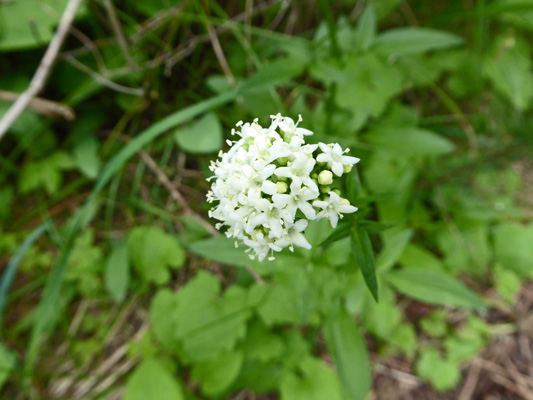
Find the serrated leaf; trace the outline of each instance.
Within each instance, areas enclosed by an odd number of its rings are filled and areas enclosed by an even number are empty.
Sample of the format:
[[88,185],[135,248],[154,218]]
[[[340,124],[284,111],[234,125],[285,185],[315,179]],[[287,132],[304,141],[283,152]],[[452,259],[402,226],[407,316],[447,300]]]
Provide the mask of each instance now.
[[368,353],[363,339],[353,318],[341,307],[336,313],[332,313],[326,321],[324,328],[324,333],[326,344],[331,355],[341,381],[345,397],[354,400],[364,400],[370,391],[371,383],[371,371]]
[[210,397],[218,395],[224,392],[234,382],[238,375],[243,362],[243,355],[241,351],[224,352],[213,359],[206,360],[195,364],[192,370],[192,378],[200,383],[201,389],[205,395]]
[[286,373],[281,382],[280,387],[281,400],[341,400],[340,390],[338,381],[333,371],[324,364],[322,360],[307,357],[300,363],[299,368],[302,374],[297,374],[293,372]]
[[145,400],[149,399],[184,400],[184,396],[182,390],[181,385],[167,369],[161,361],[153,358],[147,358],[137,367],[129,379],[126,385],[126,391],[124,396],[124,400]]
[[243,338],[246,332],[246,322],[250,315],[251,309],[248,304],[248,295],[246,290],[237,286],[230,287],[221,298],[217,297],[221,286],[215,277],[205,272],[201,272],[177,293],[177,305],[173,313],[176,323],[175,337],[180,340],[187,355],[193,361],[201,361],[211,358],[224,351],[232,350],[239,339]]
[[369,236],[365,229],[360,226],[351,229],[351,239],[352,251],[356,264],[360,269],[367,286],[375,300],[378,301],[378,285],[375,270],[373,251]]
[[114,248],[107,261],[104,276],[105,285],[109,293],[117,303],[121,303],[124,299],[126,295],[130,278],[130,263],[127,243],[123,242]]
[[208,113],[196,121],[192,122],[188,125],[183,127],[180,127],[175,130],[174,137],[178,145],[184,151],[195,154],[199,154],[214,153],[221,149],[223,140],[222,126],[216,114],[212,113]]
[[162,289],[153,297],[150,307],[150,319],[151,327],[158,341],[169,351],[175,351],[177,347],[177,338],[175,333],[177,329],[177,320],[173,317],[177,304],[177,296],[168,289]]
[[184,265],[185,257],[184,252],[176,238],[156,227],[144,226],[146,227],[137,227],[131,230],[128,236],[128,241],[129,251],[133,265],[145,282],[153,282],[159,284],[166,283],[170,278],[169,268],[178,268]]
[[374,48],[378,51],[390,55],[405,55],[420,54],[432,50],[438,50],[456,46],[463,43],[464,39],[459,36],[447,32],[426,28],[409,27],[405,28],[400,28],[387,31],[379,35],[375,41]]
[[416,373],[422,378],[430,381],[433,387],[440,392],[452,389],[460,382],[461,376],[458,364],[452,362],[441,358],[437,351],[433,349],[425,349],[421,354],[416,366]]
[[487,306],[481,297],[460,282],[444,273],[435,271],[427,271],[419,269],[407,269],[403,269],[388,272],[382,276],[400,292],[409,297],[431,304],[458,306],[466,307],[476,309],[485,309]]
[[246,358],[265,362],[269,361],[278,357],[283,353],[284,347],[282,339],[277,335],[266,328],[262,322],[258,320],[249,327],[247,334],[240,346],[246,356]]

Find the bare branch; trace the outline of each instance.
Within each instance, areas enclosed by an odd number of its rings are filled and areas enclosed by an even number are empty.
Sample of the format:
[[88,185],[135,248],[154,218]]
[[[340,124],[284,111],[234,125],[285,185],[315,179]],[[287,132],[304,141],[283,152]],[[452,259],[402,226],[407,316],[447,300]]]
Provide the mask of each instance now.
[[[75,114],[71,107],[66,105],[49,100],[41,98],[32,98],[28,104],[28,108],[35,112],[44,116],[50,117],[54,117],[58,116],[62,117],[67,120],[72,120],[75,118]],[[20,95],[16,93],[8,91],[0,90],[0,99],[9,102],[16,102]]]
[[53,64],[64,41],[80,5],[83,0],[69,0],[59,23],[59,25],[31,81],[29,86],[18,98],[5,114],[0,121],[0,140],[20,115],[26,108],[31,100],[41,91],[49,75]]

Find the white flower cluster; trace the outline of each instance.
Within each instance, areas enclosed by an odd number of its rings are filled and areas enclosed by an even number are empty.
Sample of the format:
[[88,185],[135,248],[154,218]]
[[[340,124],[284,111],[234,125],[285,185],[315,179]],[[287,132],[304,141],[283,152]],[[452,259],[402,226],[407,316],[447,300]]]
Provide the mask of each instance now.
[[219,159],[211,163],[210,169],[214,172],[212,187],[207,196],[208,202],[219,201],[218,205],[211,209],[209,216],[220,221],[215,227],[229,226],[225,235],[241,240],[255,252],[250,258],[257,256],[261,262],[270,252],[269,260],[274,259],[273,253],[287,247],[293,252],[295,245],[308,249],[312,247],[303,235],[309,220],[328,218],[334,229],[343,213],[353,213],[358,209],[340,196],[340,190],[330,188],[336,179],[349,171],[360,159],[344,155],[349,149],[343,150],[339,144],[306,144],[304,138],[314,133],[298,126],[301,116],[296,124],[291,118],[274,115],[269,128],[262,128],[255,119],[253,123],[237,123],[241,131],[232,130],[232,135],[241,136],[237,142],[227,141],[231,147],[227,153],[219,152]]

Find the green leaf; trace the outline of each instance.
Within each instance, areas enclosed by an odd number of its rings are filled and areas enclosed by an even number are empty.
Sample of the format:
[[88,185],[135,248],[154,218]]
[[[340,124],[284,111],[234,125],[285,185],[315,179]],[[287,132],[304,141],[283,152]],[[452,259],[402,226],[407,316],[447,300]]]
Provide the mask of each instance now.
[[402,255],[412,236],[413,231],[409,229],[398,232],[393,235],[389,235],[385,241],[385,246],[377,258],[376,263],[376,268],[381,271],[385,271],[388,270],[396,264]]
[[456,46],[463,43],[463,38],[451,33],[426,28],[406,27],[387,31],[379,35],[375,41],[374,48],[378,51],[388,55],[410,55],[423,53],[432,50],[438,50]]
[[364,400],[370,391],[371,383],[371,371],[368,353],[364,341],[354,320],[341,306],[337,312],[331,314],[326,321],[324,327],[324,335],[328,349],[332,356],[336,368],[341,381],[345,397],[354,400]]
[[169,351],[175,351],[177,347],[177,338],[175,333],[177,329],[177,321],[173,317],[177,304],[177,296],[168,289],[161,289],[154,297],[150,306],[150,319],[151,327],[158,341]]
[[373,3],[369,1],[366,6],[363,12],[359,18],[355,32],[356,38],[356,46],[358,50],[365,51],[369,49],[372,45],[375,39],[376,35],[377,26],[376,19],[376,15]]
[[195,154],[199,154],[214,153],[221,149],[223,140],[222,126],[216,114],[214,113],[208,113],[196,121],[192,122],[187,126],[178,128],[175,130],[174,137],[178,145],[184,151]]
[[530,106],[533,95],[533,77],[531,73],[532,65],[530,57],[530,51],[528,43],[518,36],[500,36],[494,43],[493,47],[484,65],[485,69],[484,72],[496,90],[503,94],[519,110],[524,110]]
[[353,112],[362,113],[376,117],[382,114],[391,99],[401,92],[403,86],[401,74],[392,66],[389,65],[383,60],[371,53],[367,53],[360,56],[352,56],[346,60],[345,76],[344,81],[340,82],[337,91],[336,98],[339,105],[348,109]]
[[334,231],[324,240],[317,245],[320,246],[327,246],[349,236],[351,231],[351,227],[352,227],[351,223],[340,223]]
[[227,390],[237,377],[241,368],[243,361],[243,354],[239,351],[233,351],[220,354],[216,358],[203,361],[195,364],[192,370],[192,378],[200,383],[202,393],[210,397],[218,395]]
[[431,131],[414,127],[396,127],[385,127],[369,132],[366,136],[368,142],[382,149],[405,156],[416,155],[433,155],[433,156],[446,154],[454,151],[455,146],[451,141]]
[[124,242],[116,246],[107,260],[104,278],[105,285],[108,291],[108,292],[117,303],[121,303],[124,299],[126,295],[130,278],[130,264],[128,248],[127,244]]
[[416,372],[420,377],[429,381],[436,390],[441,392],[452,389],[457,386],[461,378],[459,367],[456,363],[442,359],[436,350],[432,349],[425,349],[421,354],[416,366]]
[[278,357],[283,354],[284,347],[282,339],[277,335],[268,330],[261,321],[257,320],[249,328],[246,336],[240,346],[247,358],[264,362],[269,361]]
[[100,167],[100,160],[98,155],[99,149],[99,141],[92,135],[87,135],[80,141],[76,145],[73,150],[74,161],[78,169],[88,178],[93,179],[97,177]]
[[516,296],[522,286],[522,281],[518,275],[513,271],[502,267],[498,262],[494,267],[493,281],[496,289],[499,295],[510,305],[514,305],[515,303]]
[[181,385],[167,369],[161,361],[153,358],[147,358],[137,367],[127,382],[124,400],[144,400],[148,399],[185,400],[182,390]]
[[21,193],[26,193],[41,188],[46,189],[49,194],[55,194],[59,189],[62,182],[62,169],[70,169],[74,165],[71,157],[66,153],[62,151],[58,151],[47,158],[38,161],[26,163],[22,169],[19,179],[19,189]]
[[195,242],[190,245],[189,249],[193,252],[206,258],[225,264],[244,268],[251,267],[260,274],[269,272],[289,266],[302,264],[301,258],[287,254],[276,254],[276,260],[260,262],[256,260],[251,260],[243,247],[236,248],[234,240],[229,239],[222,234],[221,236]]
[[[59,17],[68,2],[67,0],[18,0],[5,3],[0,7],[0,52],[17,50],[43,46],[47,44],[53,36],[54,28],[59,23]],[[53,9],[56,13],[49,12]]]
[[185,258],[185,254],[179,243],[175,237],[163,231],[159,228],[146,226],[147,227],[137,227],[131,230],[128,236],[128,241],[129,251],[133,265],[140,274],[145,282],[153,282],[159,284],[165,284],[170,278],[169,267],[178,268],[184,265]]
[[293,78],[301,74],[307,66],[308,62],[305,58],[299,58],[289,57],[287,58],[278,59],[262,66],[256,73],[246,80],[245,80],[240,89],[240,91],[244,94],[251,92],[260,92],[266,89],[272,89],[279,85],[288,83]]
[[301,374],[297,374],[293,372],[286,373],[281,382],[280,387],[281,400],[341,400],[340,390],[338,381],[333,371],[324,364],[322,360],[315,359],[315,358],[308,357],[303,360],[299,366]]
[[142,148],[169,130],[180,124],[223,104],[230,102],[237,96],[237,92],[234,91],[217,95],[192,105],[176,112],[157,122],[139,134],[119,151],[103,168],[93,188],[89,197],[83,206],[75,215],[69,232],[58,256],[58,260],[49,274],[38,308],[26,354],[25,369],[27,373],[31,372],[35,366],[39,351],[42,347],[46,334],[53,324],[50,322],[57,313],[57,305],[59,301],[61,287],[75,239],[83,228],[91,219],[91,215],[99,198],[99,194],[122,167]]
[[375,270],[373,250],[368,233],[362,227],[358,226],[356,228],[352,228],[351,237],[352,253],[355,259],[356,264],[360,269],[367,286],[375,300],[378,301],[378,285]]
[[500,224],[494,228],[493,234],[494,238],[494,250],[496,258],[500,262],[502,267],[507,268],[516,272],[523,276],[532,276],[533,244],[533,224],[526,226],[518,223],[509,222]]
[[435,271],[427,271],[419,269],[402,269],[388,272],[383,274],[383,278],[395,287],[400,292],[409,297],[431,304],[458,306],[466,307],[476,309],[485,309],[487,306],[483,299],[474,292],[455,279],[443,273]]
[[243,338],[246,332],[246,322],[250,315],[251,309],[248,304],[248,294],[246,290],[237,286],[231,286],[219,299],[220,284],[214,276],[205,272],[201,272],[177,293],[177,305],[173,313],[176,321],[176,327],[175,336],[183,343],[183,347],[188,357],[193,361],[201,361],[212,358],[221,352],[232,350],[239,339]]
[[4,384],[10,376],[12,370],[15,368],[17,360],[16,354],[0,343],[0,390]]

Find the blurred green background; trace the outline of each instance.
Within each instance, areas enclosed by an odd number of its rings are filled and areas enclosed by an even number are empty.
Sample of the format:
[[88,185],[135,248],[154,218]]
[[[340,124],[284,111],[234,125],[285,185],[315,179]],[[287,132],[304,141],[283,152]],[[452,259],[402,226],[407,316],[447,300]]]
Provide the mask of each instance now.
[[[228,399],[241,400],[490,399],[533,399],[533,272],[532,0],[363,1],[289,0],[85,0],[80,6],[46,85],[0,141],[0,399],[118,399],[135,400]],[[238,120],[267,122],[278,112],[296,119],[301,113],[304,127],[316,132],[311,141],[339,142],[361,160],[346,184],[346,194],[359,209],[353,221],[354,234],[319,223],[311,224],[306,235],[314,249],[280,254],[274,262],[254,262],[216,231],[207,217],[208,168]],[[69,0],[0,0],[0,119],[29,84]]]

